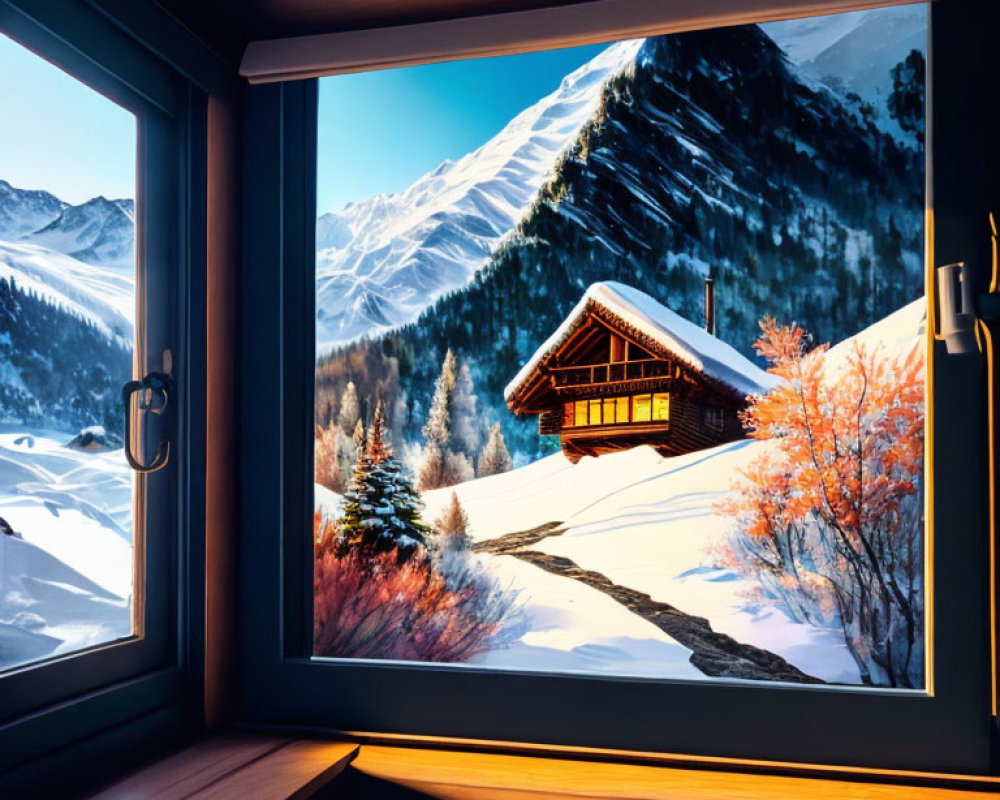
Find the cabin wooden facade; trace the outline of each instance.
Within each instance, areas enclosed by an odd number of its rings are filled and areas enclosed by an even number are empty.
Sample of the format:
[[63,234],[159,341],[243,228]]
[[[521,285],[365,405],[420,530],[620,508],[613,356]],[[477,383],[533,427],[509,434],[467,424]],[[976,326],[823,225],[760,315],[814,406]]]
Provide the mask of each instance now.
[[775,380],[728,345],[635,289],[611,282],[592,285],[563,325],[534,355],[504,392],[509,408],[517,414],[537,414],[540,434],[559,436],[564,453],[574,462],[584,455],[598,455],[648,444],[664,455],[679,455],[737,439],[745,435],[738,414],[747,404],[747,395],[766,392]]

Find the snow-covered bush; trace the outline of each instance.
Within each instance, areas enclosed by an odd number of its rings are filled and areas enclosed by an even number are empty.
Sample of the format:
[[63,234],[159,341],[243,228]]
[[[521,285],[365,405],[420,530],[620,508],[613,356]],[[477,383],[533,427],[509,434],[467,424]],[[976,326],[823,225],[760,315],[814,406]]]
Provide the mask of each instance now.
[[314,580],[314,653],[320,656],[450,662],[465,661],[496,643],[515,598],[502,589],[478,562],[460,556],[438,564],[422,546],[403,559],[395,548],[379,552],[363,545],[345,543],[335,524],[317,514],[314,523],[317,540]]

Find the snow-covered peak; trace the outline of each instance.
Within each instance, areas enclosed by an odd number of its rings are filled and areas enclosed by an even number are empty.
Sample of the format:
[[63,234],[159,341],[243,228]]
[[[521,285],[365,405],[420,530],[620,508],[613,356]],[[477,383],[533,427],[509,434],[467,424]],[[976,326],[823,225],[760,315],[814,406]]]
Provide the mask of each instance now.
[[28,190],[15,187],[4,180],[0,180],[0,238],[16,239],[50,223],[66,208],[67,204],[48,192],[41,190]]
[[440,295],[467,284],[501,239],[515,227],[559,157],[597,109],[606,80],[633,63],[642,41],[618,42],[563,79],[557,90],[522,112],[486,144],[455,162],[445,161],[398,195],[376,195],[319,218],[317,228],[317,339],[320,350],[412,321]]
[[913,50],[926,52],[928,21],[927,3],[915,3],[908,5],[768,23],[761,26],[765,33],[785,51],[789,58],[803,73],[841,88],[844,93],[853,93],[874,107],[876,114],[875,121],[879,128],[907,142],[910,138],[889,115],[886,102],[891,90],[890,70]]
[[661,345],[693,369],[746,395],[767,393],[778,384],[779,379],[759,368],[729,345],[661,304],[647,294],[618,282],[608,281],[592,284],[564,322],[538,349],[503,391],[507,400],[530,376],[542,361],[557,349],[582,320],[593,303],[600,306]]
[[101,195],[80,205],[66,207],[52,222],[24,237],[24,241],[70,255],[81,261],[97,264],[131,266],[134,262],[134,203],[130,200],[110,200]]

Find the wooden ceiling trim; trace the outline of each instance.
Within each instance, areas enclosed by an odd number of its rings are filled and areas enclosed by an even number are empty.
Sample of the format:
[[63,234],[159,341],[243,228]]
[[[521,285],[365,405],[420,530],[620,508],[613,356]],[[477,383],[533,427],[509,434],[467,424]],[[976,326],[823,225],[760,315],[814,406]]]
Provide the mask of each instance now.
[[736,25],[913,3],[913,0],[669,0],[595,0],[570,5],[407,25],[249,42],[239,72],[253,84],[400,67],[444,61],[512,54],[729,25]]

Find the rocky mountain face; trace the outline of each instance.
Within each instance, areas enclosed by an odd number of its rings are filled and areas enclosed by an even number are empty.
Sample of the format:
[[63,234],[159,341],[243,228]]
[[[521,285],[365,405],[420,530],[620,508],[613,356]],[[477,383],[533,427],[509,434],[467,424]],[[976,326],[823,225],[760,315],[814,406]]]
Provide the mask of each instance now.
[[519,114],[494,138],[456,162],[446,161],[398,195],[381,194],[320,217],[317,226],[317,341],[322,352],[331,346],[412,322],[427,305],[442,295],[467,284],[501,240],[520,220],[561,153],[596,110],[606,80],[633,60],[640,42],[620,42],[569,75],[556,91]]
[[0,179],[0,239],[18,239],[43,227],[60,215],[68,205],[50,193],[40,190],[25,190],[14,187],[6,181]]
[[41,246],[64,253],[86,263],[106,265],[120,265],[131,269],[134,264],[134,202],[130,200],[109,200],[100,195],[80,205],[65,207],[59,215],[46,225],[23,237],[24,242]]
[[917,4],[771,23],[761,27],[786,52],[792,61],[803,73],[814,77],[845,96],[852,94],[871,106],[873,122],[881,129],[908,143],[913,143],[912,133],[902,131],[896,121],[891,118],[886,108],[886,101],[891,89],[890,70],[914,49],[924,52],[927,44],[928,22],[928,4]]
[[317,399],[322,409],[352,379],[369,399],[379,394],[393,411],[395,436],[418,441],[435,374],[447,346],[470,366],[483,418],[500,420],[511,449],[530,459],[553,446],[538,438],[535,420],[517,420],[505,409],[501,390],[594,281],[614,280],[638,288],[689,319],[701,322],[704,277],[716,279],[717,335],[750,357],[759,319],[766,314],[805,325],[818,341],[840,341],[921,294],[923,180],[922,157],[860,114],[857,107],[795,67],[780,48],[756,26],[652,38],[604,85],[597,105],[522,218],[468,285],[442,296],[414,322],[381,337],[339,348],[318,363]]
[[132,200],[108,200],[101,196],[74,207],[43,191],[22,190],[0,180],[0,420],[71,432],[95,424],[120,433],[123,423],[119,390],[131,375],[134,299],[134,206]]

